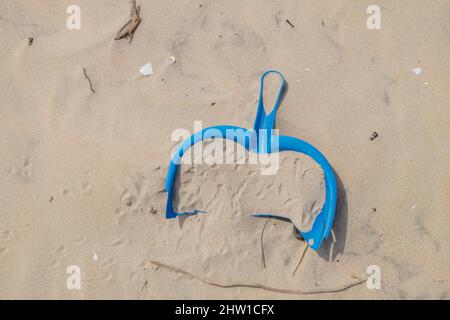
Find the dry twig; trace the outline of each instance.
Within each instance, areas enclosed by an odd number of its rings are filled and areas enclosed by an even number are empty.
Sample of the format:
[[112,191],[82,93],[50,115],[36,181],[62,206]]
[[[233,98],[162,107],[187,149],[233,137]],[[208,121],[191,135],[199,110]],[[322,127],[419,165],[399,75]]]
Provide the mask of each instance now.
[[199,277],[179,268],[175,267],[156,261],[148,261],[152,264],[158,267],[161,267],[170,271],[177,273],[182,274],[188,277],[202,282],[209,285],[222,288],[235,288],[242,287],[258,289],[274,292],[289,294],[309,295],[314,294],[325,294],[341,292],[366,282],[366,279],[361,280],[361,279],[357,281],[339,288],[335,288],[327,289],[306,291],[298,290],[294,290],[275,288],[259,284],[248,284],[242,283],[222,284],[218,283]]
[[295,28],[295,26],[287,19],[285,20],[287,24],[293,28]]
[[260,242],[261,244],[261,261],[264,269],[265,268],[266,268],[265,258],[265,254],[263,241],[263,237],[265,229],[267,225],[271,218],[270,216],[266,221],[261,232]]
[[292,274],[292,276],[293,278],[302,261],[306,253],[306,252],[309,247],[309,246],[310,245],[306,244],[299,261]]
[[86,70],[83,66],[83,69],[84,75],[87,81],[89,82],[90,90],[93,93],[95,93],[95,89],[94,91],[92,83],[88,75],[87,74]]
[[114,40],[119,40],[124,38],[129,39],[130,39],[130,44],[133,39],[134,35],[134,34],[142,19],[141,19],[139,15],[140,11],[140,6],[136,5],[136,0],[133,0],[132,3],[131,13],[131,17],[128,21],[118,32]]
[[148,284],[148,280],[145,280],[145,281],[141,289],[140,293],[139,298],[141,298],[143,293],[146,292]]

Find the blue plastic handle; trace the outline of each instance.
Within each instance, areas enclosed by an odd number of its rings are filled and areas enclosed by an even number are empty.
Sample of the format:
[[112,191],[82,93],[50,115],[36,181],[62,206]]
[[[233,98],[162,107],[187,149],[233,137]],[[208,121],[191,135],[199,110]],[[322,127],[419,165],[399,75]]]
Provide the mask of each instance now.
[[[276,112],[277,112],[279,104],[285,85],[285,81],[284,77],[279,71],[270,70],[263,73],[260,78],[260,88],[259,99],[255,121],[253,129],[258,132],[261,128],[262,129],[270,130],[274,128]],[[281,83],[275,103],[273,108],[271,112],[267,115],[264,106],[263,96],[264,86],[264,80],[267,75],[272,73],[278,75],[281,79]]]

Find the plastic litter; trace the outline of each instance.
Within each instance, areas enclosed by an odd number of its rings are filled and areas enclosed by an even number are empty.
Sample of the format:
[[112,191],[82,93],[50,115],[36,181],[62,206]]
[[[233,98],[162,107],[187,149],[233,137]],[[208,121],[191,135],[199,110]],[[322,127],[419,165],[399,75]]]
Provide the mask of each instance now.
[[176,58],[173,56],[169,56],[165,61],[167,65],[170,65],[175,63],[176,62]]
[[140,68],[140,72],[143,76],[147,77],[145,76],[153,75],[154,72],[153,71],[152,65],[149,63],[146,64]]
[[[204,136],[205,131],[214,129],[222,132],[222,137],[227,138],[226,130],[241,130],[254,132],[257,136],[257,147],[251,146],[247,138],[243,141],[234,139],[233,141],[238,143],[245,147],[249,152],[264,153],[272,153],[271,146],[278,142],[278,152],[287,151],[294,151],[306,154],[318,163],[323,169],[325,181],[325,199],[323,207],[321,211],[317,216],[311,230],[307,232],[302,231],[296,227],[306,241],[313,249],[317,251],[321,245],[324,239],[328,238],[333,222],[335,213],[337,197],[337,191],[336,178],[332,168],[321,152],[308,143],[304,141],[294,137],[280,135],[278,136],[273,135],[272,129],[274,129],[275,117],[285,84],[284,76],[279,71],[269,70],[262,74],[260,80],[260,91],[256,117],[253,129],[247,129],[235,126],[228,125],[214,126],[201,130],[182,142],[172,157],[168,170],[165,188],[167,192],[166,219],[169,219],[184,215],[191,214],[204,213],[204,211],[196,210],[185,212],[175,212],[172,203],[172,196],[177,171],[183,155],[192,145],[208,137]],[[263,102],[263,87],[265,75],[274,73],[280,76],[282,81],[273,110],[268,114],[265,113]],[[253,216],[267,216],[286,218],[272,213],[258,213]],[[263,145],[259,142],[265,140],[258,137],[263,133],[268,143]]]
[[422,73],[422,69],[419,67],[417,67],[410,70],[417,76],[421,74]]

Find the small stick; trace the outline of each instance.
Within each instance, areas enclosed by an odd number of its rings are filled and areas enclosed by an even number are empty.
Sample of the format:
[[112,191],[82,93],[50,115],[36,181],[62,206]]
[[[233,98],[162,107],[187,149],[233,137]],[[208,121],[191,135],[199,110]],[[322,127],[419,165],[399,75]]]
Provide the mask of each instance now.
[[141,289],[139,297],[140,299],[142,296],[142,295],[147,288],[148,282],[148,281],[147,279],[144,283],[142,288]]
[[132,3],[131,14],[130,12],[131,17],[123,27],[119,30],[114,39],[115,40],[119,40],[125,38],[130,39],[130,43],[132,42],[134,35],[134,34],[142,19],[141,19],[139,15],[140,13],[140,8],[141,7],[136,4],[136,0],[133,0]]
[[302,261],[305,255],[307,250],[309,247],[309,246],[307,243],[306,245],[299,261],[297,265],[292,274],[292,276],[293,278]]
[[293,28],[295,28],[295,26],[287,19],[285,20],[287,24],[288,24]]
[[378,136],[378,134],[375,130],[369,138],[370,142],[371,141],[375,140]]
[[329,259],[330,260],[332,260],[334,252],[334,246],[336,242],[336,237],[334,233],[333,229],[330,229],[332,237],[332,242],[330,250]]
[[83,69],[84,75],[86,79],[89,83],[90,89],[92,93],[95,93],[95,90],[93,88],[92,83],[88,75],[87,74],[86,70],[83,66]]
[[266,269],[265,256],[263,240],[263,237],[265,229],[267,225],[271,218],[270,216],[266,221],[263,227],[261,234],[260,240],[262,253],[261,256],[261,261],[264,269],[265,267]]
[[289,294],[309,295],[316,294],[325,294],[341,292],[366,282],[367,279],[359,280],[350,284],[346,285],[342,287],[327,289],[306,291],[300,290],[295,290],[283,289],[265,286],[266,285],[256,284],[235,283],[227,284],[222,284],[218,283],[199,277],[179,268],[172,266],[156,261],[147,261],[150,263],[168,270],[173,272],[182,274],[188,277],[202,282],[209,285],[222,288],[236,288],[241,287],[259,289],[274,292]]

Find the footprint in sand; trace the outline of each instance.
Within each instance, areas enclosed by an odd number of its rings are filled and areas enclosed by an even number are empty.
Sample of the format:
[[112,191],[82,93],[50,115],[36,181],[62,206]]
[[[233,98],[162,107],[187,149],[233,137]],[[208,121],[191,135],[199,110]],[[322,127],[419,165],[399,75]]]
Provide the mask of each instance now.
[[132,196],[127,189],[125,189],[121,197],[121,203],[131,208],[135,208],[137,204],[136,204],[137,202],[136,197]]
[[117,263],[117,259],[115,257],[111,257],[109,258],[102,263],[101,262],[101,267],[107,269],[111,268],[112,267]]
[[102,283],[111,282],[109,281],[113,280],[113,274],[110,272],[104,272],[104,273],[97,275],[95,275],[88,279],[88,282],[98,282]]
[[[128,215],[143,214],[151,214],[153,215],[160,211],[163,206],[162,197],[164,196],[163,189],[161,189],[159,185],[163,183],[159,174],[159,173],[153,170],[150,174],[154,179],[148,177],[141,173],[138,173],[130,177],[128,182],[122,193],[120,198],[121,206],[115,210],[115,216],[120,219]],[[155,189],[162,190],[157,192],[155,195],[154,191]],[[158,186],[154,185],[158,183]]]
[[110,246],[112,247],[116,247],[120,248],[125,246],[126,244],[127,246],[127,239],[123,238],[121,238],[113,242]]
[[10,169],[9,173],[14,176],[25,182],[29,182],[31,180],[33,161],[32,163],[32,158],[31,156],[28,156],[24,157],[20,166],[16,168]]
[[85,244],[86,239],[83,235],[82,237],[77,238],[72,241],[72,244],[79,245],[83,244],[84,242]]
[[115,216],[120,219],[121,218],[126,215],[125,211],[120,208],[116,208],[114,212]]
[[47,267],[52,269],[58,267],[60,264],[60,260],[58,259],[53,259],[51,263],[48,265],[49,266]]
[[7,230],[0,233],[0,240],[2,240],[7,241],[11,239],[12,234],[12,230]]
[[55,250],[56,256],[61,257],[65,256],[66,255],[68,250],[67,249],[65,246],[61,246],[59,247]]
[[0,256],[6,255],[8,251],[8,248],[6,247],[0,247]]
[[82,194],[84,195],[88,194],[91,190],[92,189],[92,185],[88,182],[84,181],[84,183],[83,181],[81,185],[82,187]]

